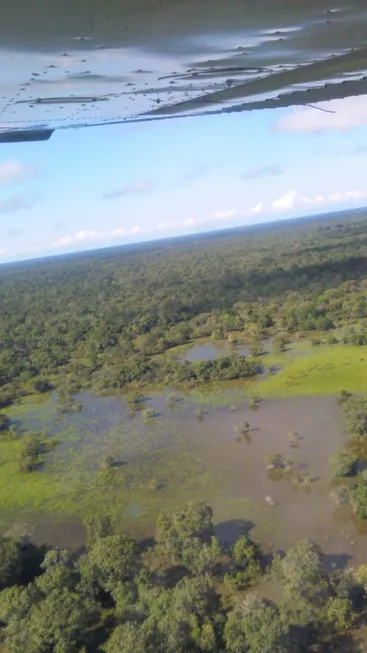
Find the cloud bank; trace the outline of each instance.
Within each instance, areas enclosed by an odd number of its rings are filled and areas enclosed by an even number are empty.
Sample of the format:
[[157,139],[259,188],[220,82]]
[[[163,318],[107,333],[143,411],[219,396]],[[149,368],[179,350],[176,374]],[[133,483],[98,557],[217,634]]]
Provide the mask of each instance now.
[[320,206],[338,203],[350,202],[367,199],[367,191],[361,189],[349,190],[342,192],[338,192],[327,195],[317,194],[312,197],[302,196],[297,190],[293,189],[288,191],[284,194],[272,202],[271,206],[274,211],[287,211]]

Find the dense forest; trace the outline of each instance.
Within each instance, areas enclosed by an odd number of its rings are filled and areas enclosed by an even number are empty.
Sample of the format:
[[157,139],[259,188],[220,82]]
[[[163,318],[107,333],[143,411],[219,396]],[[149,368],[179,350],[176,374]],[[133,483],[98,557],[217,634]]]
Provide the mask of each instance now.
[[[229,231],[205,237],[193,237],[2,267],[0,275],[0,380],[3,405],[20,395],[46,390],[54,384],[60,391],[69,392],[87,386],[99,389],[113,389],[156,382],[202,383],[209,380],[243,378],[255,375],[260,370],[256,360],[262,338],[271,332],[281,337],[303,331],[327,332],[341,324],[359,322],[363,327],[344,336],[347,342],[363,345],[367,342],[363,321],[367,316],[367,222],[364,215],[359,215],[307,220]],[[167,355],[172,348],[205,336],[215,338],[241,338],[252,344],[251,358],[229,356],[222,360],[191,363],[179,361]]]
[[[257,543],[245,532],[232,545],[222,546],[215,534],[212,509],[208,505],[188,503],[176,514],[163,514],[159,517],[154,542],[139,542],[113,532],[107,519],[91,524],[88,547],[82,551],[50,550],[32,545],[26,540],[0,538],[0,618],[2,639],[8,653],[68,653],[94,651],[109,653],[277,653],[330,650],[352,650],[348,632],[364,621],[367,608],[367,564],[354,569],[334,570],[320,548],[311,541],[302,540],[292,549],[267,561]],[[259,596],[251,587],[262,580],[266,584],[274,581],[279,587],[278,602]]]

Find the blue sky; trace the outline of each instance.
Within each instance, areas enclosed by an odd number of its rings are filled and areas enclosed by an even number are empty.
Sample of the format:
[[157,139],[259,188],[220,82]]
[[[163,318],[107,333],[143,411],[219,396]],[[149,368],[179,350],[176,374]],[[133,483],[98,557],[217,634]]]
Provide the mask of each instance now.
[[322,103],[335,113],[328,113],[307,107],[141,123],[55,132],[49,142],[0,145],[0,262],[9,261],[196,232],[367,205],[367,102],[364,96]]

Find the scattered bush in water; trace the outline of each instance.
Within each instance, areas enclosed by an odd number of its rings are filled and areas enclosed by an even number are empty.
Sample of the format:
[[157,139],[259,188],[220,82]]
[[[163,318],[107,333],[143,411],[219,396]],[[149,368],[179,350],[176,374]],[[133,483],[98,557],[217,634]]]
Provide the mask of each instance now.
[[290,440],[290,446],[293,448],[298,448],[300,445],[300,439],[301,439],[298,433],[294,432],[290,432],[288,435],[288,436]]
[[167,403],[167,406],[171,409],[173,409],[177,407],[179,399],[177,395],[175,394],[171,394],[173,395],[169,395],[166,399]]
[[19,459],[19,470],[22,472],[33,472],[40,468],[44,458],[44,456],[48,449],[44,436],[37,434],[25,436],[22,450]]
[[344,389],[338,393],[338,402],[339,404],[343,404],[347,402],[353,395]]
[[251,410],[255,410],[258,409],[259,406],[261,401],[259,397],[255,396],[254,396],[249,399],[249,407]]
[[281,472],[285,474],[290,472],[294,470],[294,465],[293,461],[289,459],[285,459],[281,454],[272,454],[265,457],[266,469],[267,471],[272,472],[272,471]]
[[201,421],[202,420],[204,419],[204,411],[202,407],[198,407],[196,410],[196,415],[197,419]]
[[141,392],[137,391],[133,391],[127,395],[126,400],[127,405],[130,409],[137,410],[143,405],[144,401],[144,396]]
[[274,339],[273,347],[276,354],[277,353],[284,353],[286,350],[286,345],[289,344],[289,339],[288,339],[283,335],[282,335]]
[[143,421],[149,421],[153,419],[157,416],[155,411],[151,408],[145,408],[142,413]]
[[115,461],[114,456],[113,456],[110,454],[109,454],[105,456],[103,460],[102,467],[104,469],[108,469],[112,467]]
[[330,456],[329,461],[329,470],[332,476],[339,477],[345,477],[352,476],[355,474],[358,458],[355,453],[347,451],[348,452],[336,452]]
[[344,506],[349,504],[350,493],[350,489],[348,486],[344,485],[340,485],[338,486],[332,490],[331,495],[332,498],[335,502],[337,506]]
[[83,408],[82,404],[76,401],[75,396],[71,393],[68,392],[64,393],[59,393],[58,398],[58,411],[62,413],[69,413],[80,412]]
[[296,485],[307,486],[311,484],[312,480],[308,471],[303,470],[301,471],[297,470],[293,470],[292,476],[291,479],[293,484]]

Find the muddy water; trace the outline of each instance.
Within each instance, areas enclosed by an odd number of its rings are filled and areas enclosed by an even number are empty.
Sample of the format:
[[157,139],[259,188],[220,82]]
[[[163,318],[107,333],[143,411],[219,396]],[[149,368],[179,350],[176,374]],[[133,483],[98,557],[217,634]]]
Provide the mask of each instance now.
[[[101,457],[111,452],[121,464],[124,474],[131,472],[138,484],[129,496],[121,495],[121,517],[124,529],[139,536],[152,534],[157,513],[162,509],[173,509],[188,498],[206,501],[213,506],[219,534],[223,541],[231,541],[242,530],[251,530],[267,552],[288,548],[303,536],[316,540],[330,556],[331,563],[343,563],[353,558],[356,563],[362,561],[365,544],[364,525],[355,523],[350,508],[336,508],[330,496],[331,482],[328,473],[328,459],[334,451],[343,449],[346,441],[337,400],[331,397],[290,399],[264,402],[254,412],[243,400],[237,408],[204,406],[204,419],[198,419],[195,404],[188,395],[176,394],[169,402],[170,393],[149,394],[133,417],[123,398],[97,396],[84,392],[77,398],[85,406],[82,412],[65,416],[60,424],[51,401],[47,411],[45,405],[38,408],[48,416],[42,423],[44,428],[58,437],[60,444],[51,456],[47,470],[52,471],[54,465],[71,483],[79,473],[91,478],[101,464]],[[70,522],[71,534],[68,535],[68,521],[61,527],[41,516],[32,520],[34,536],[62,545],[82,543],[83,529]],[[313,481],[308,485],[295,485],[287,478],[275,480],[266,472],[264,457],[275,452],[292,459],[298,470],[307,471]],[[23,414],[22,424],[25,429],[36,426],[37,418],[34,411]],[[142,410],[146,407],[153,408],[157,418],[144,422]],[[153,500],[149,485],[153,478],[163,488],[157,491]],[[290,432],[299,433],[299,448],[291,448]],[[241,430],[246,420],[251,425],[248,437],[241,436]]]
[[[251,498],[251,505],[242,510],[247,519],[254,523],[254,535],[259,538],[265,549],[287,548],[303,537],[309,537],[315,540],[332,556],[352,556],[357,560],[362,561],[365,542],[364,533],[358,533],[349,509],[336,509],[329,495],[331,487],[328,472],[328,459],[334,451],[343,449],[346,439],[336,400],[332,398],[299,398],[290,400],[270,401],[264,404],[255,412],[245,408],[220,417],[220,413],[205,418],[206,428],[203,434],[199,425],[197,432],[206,462],[212,469],[221,469],[225,480],[213,502],[216,509],[216,515],[224,521],[228,518],[228,506]],[[272,480],[265,470],[264,455],[279,453],[292,459],[301,470],[307,470],[313,480],[309,486],[294,486],[289,479]],[[235,428],[243,425],[244,421],[250,422],[250,441],[243,438],[238,443]],[[295,449],[290,446],[289,432],[296,432],[300,435],[299,448]],[[275,506],[271,507],[266,504],[265,496],[270,496]],[[238,508],[233,511],[236,519],[241,518]],[[223,526],[221,534],[225,537],[227,532]]]

